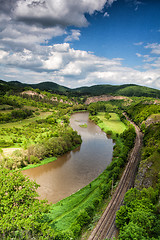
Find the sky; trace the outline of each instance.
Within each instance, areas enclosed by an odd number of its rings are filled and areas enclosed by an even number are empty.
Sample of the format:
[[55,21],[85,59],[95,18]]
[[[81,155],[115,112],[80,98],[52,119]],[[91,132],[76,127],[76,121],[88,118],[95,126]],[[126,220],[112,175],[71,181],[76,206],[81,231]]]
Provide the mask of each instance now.
[[160,0],[0,0],[0,79],[7,81],[19,81],[25,83],[38,83],[48,81],[72,88],[102,84],[110,84],[114,85],[129,84],[135,84],[160,89]]

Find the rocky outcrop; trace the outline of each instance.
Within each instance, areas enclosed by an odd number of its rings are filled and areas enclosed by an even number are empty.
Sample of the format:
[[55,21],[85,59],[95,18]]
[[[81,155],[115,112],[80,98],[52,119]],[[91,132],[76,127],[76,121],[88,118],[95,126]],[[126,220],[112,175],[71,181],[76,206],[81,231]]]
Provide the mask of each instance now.
[[154,124],[160,122],[160,114],[154,114],[150,116],[149,116],[145,122],[145,125],[147,128],[150,124]]
[[37,96],[43,99],[45,96],[46,95],[40,94],[39,93],[29,90],[27,91],[25,91],[20,94],[24,95],[35,96]]
[[141,161],[137,175],[135,181],[134,187],[135,187],[140,190],[144,189],[142,188],[155,187],[155,185],[157,181],[158,176],[156,171],[155,170],[154,162],[151,161],[151,159],[148,159],[144,161]]
[[[46,95],[42,94],[40,94],[34,91],[28,90],[29,91],[25,91],[20,94],[25,95],[27,95],[33,97],[33,96],[37,96],[42,99],[47,98]],[[69,101],[61,99],[57,100],[59,99],[55,96],[50,99],[50,100],[54,102],[59,102],[71,105],[73,105],[73,102],[72,101],[68,102]]]
[[88,97],[86,101],[85,102],[86,105],[89,105],[91,103],[100,101],[104,101],[117,100],[127,100],[130,98],[122,96],[116,96],[106,95],[102,95],[100,96]]

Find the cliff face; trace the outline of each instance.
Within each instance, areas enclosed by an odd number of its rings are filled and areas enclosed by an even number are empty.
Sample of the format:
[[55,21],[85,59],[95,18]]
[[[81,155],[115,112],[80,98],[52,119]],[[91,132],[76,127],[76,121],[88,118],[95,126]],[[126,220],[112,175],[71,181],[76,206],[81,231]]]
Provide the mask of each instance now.
[[160,123],[153,123],[148,126],[145,130],[143,141],[144,141],[144,145],[142,149],[142,153],[141,155],[142,159],[140,163],[138,171],[135,182],[135,187],[141,190],[143,188],[153,187],[154,188],[157,183],[160,176],[160,127]]
[[154,155],[154,159],[156,157],[156,162],[153,158],[153,157],[149,158],[146,160],[141,161],[140,166],[139,164],[139,169],[137,174],[134,186],[138,189],[141,190],[144,188],[152,187],[156,187],[155,186],[157,182],[158,178],[159,167],[157,165],[159,164],[159,160],[158,160],[160,156],[155,156]]
[[104,101],[117,100],[127,100],[128,98],[129,97],[120,96],[116,96],[106,95],[102,95],[100,96],[96,96],[87,98],[87,100],[85,102],[86,105],[89,105],[91,103],[100,101]]

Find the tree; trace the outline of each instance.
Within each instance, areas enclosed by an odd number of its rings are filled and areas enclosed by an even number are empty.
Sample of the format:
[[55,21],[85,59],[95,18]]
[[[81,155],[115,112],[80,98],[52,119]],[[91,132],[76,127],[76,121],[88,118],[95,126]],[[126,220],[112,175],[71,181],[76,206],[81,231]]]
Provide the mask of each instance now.
[[145,234],[144,230],[136,224],[132,222],[128,223],[130,224],[124,226],[123,231],[120,232],[118,239],[121,240],[145,240],[149,239]]
[[38,188],[38,184],[29,180],[29,179],[25,177],[22,173],[17,171],[11,172],[9,170],[0,168],[0,239],[30,239],[34,237],[37,239],[50,239],[51,236],[53,236],[53,231],[46,220],[44,223],[44,214],[49,212],[49,205],[44,201],[40,201],[37,199],[38,195],[35,190]]

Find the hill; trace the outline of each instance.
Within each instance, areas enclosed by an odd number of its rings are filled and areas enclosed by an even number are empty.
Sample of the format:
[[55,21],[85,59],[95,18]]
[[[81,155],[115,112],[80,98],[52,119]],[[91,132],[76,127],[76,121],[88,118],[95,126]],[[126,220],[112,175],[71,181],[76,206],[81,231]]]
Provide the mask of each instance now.
[[12,81],[7,83],[10,84],[8,85],[15,87],[22,88],[26,88],[30,87],[34,89],[38,89],[47,91],[51,91],[53,93],[64,93],[69,90],[69,88],[62,86],[53,82],[44,82],[36,84],[27,84],[16,81]]
[[82,87],[74,89],[72,90],[75,91],[84,95],[96,96],[105,94],[113,95],[117,95],[130,96],[128,97],[134,96],[139,97],[143,96],[148,97],[155,97],[160,98],[160,90],[155,89],[142,86],[140,86],[133,84],[126,84],[122,85],[118,85],[116,86],[110,85],[96,85],[89,87]]
[[63,95],[84,96],[93,96],[108,95],[112,95],[119,96],[119,95],[131,97],[134,96],[139,97],[143,96],[148,97],[160,98],[160,90],[155,89],[147,87],[135,85],[135,84],[114,85],[96,85],[89,87],[83,87],[72,89],[66,87],[53,82],[44,82],[36,84],[28,84],[15,81],[6,82],[2,80],[0,80],[0,94],[9,90],[13,89],[16,91],[21,91],[32,88],[34,89],[38,89],[48,91],[52,93],[63,94]]

